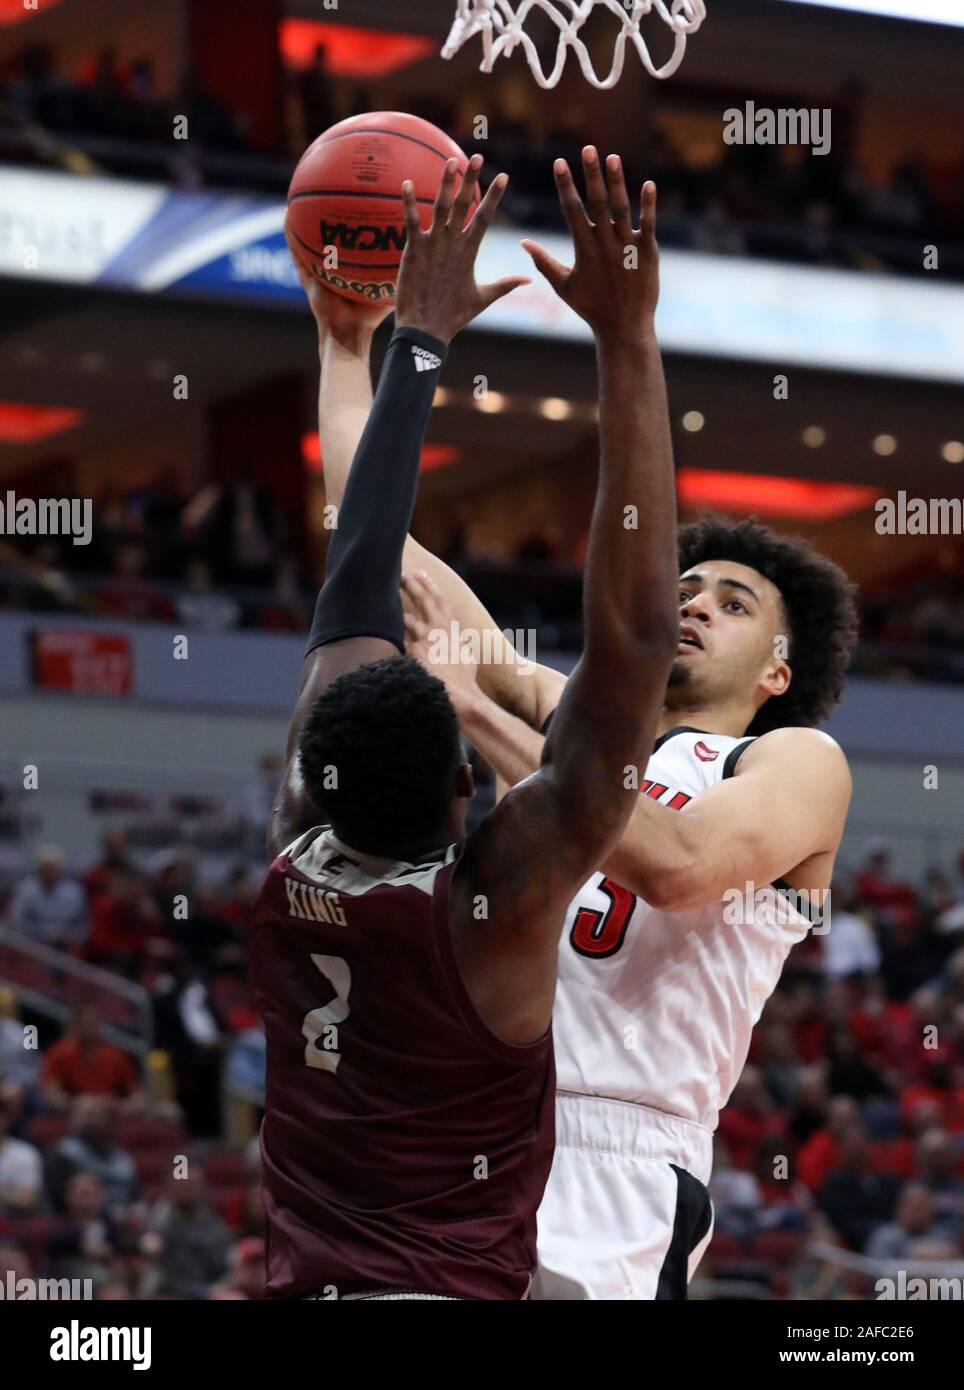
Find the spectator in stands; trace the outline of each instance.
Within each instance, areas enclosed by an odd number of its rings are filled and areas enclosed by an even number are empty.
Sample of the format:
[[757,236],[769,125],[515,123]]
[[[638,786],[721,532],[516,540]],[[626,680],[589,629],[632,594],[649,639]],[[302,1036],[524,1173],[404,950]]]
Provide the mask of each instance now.
[[34,873],[19,882],[14,890],[8,910],[8,919],[13,929],[34,940],[60,948],[81,943],[86,939],[88,931],[87,902],[80,884],[64,874],[64,856],[59,849],[48,847],[40,850],[36,857]]
[[783,1131],[783,1122],[764,1086],[762,1076],[758,1068],[748,1065],[744,1070],[731,1099],[721,1116],[719,1132],[727,1145],[737,1166],[746,1169],[751,1167],[754,1153],[765,1136]]
[[871,1235],[866,1247],[866,1255],[879,1260],[906,1261],[925,1259],[952,1258],[957,1253],[955,1243],[948,1239],[946,1232],[935,1219],[931,1195],[922,1183],[909,1183],[901,1192],[893,1221],[881,1225]]
[[5,1087],[19,1090],[33,1086],[38,1077],[40,1069],[40,1055],[35,1043],[33,1030],[28,1031],[18,1017],[16,998],[12,990],[5,986],[0,986],[0,1095]]
[[245,845],[252,858],[257,854],[262,855],[269,818],[283,770],[283,761],[280,754],[274,751],[267,751],[259,757],[257,774],[248,782],[243,791],[242,814],[245,824]]
[[207,149],[225,151],[239,151],[245,147],[237,122],[218,99],[209,91],[203,87],[197,73],[190,70],[185,76],[178,102],[178,112],[187,115],[190,144],[196,143]]
[[116,873],[129,874],[133,872],[133,866],[130,859],[127,830],[122,826],[110,826],[105,829],[102,835],[102,854],[100,859],[88,872],[85,878],[85,882],[88,898],[91,902],[110,891],[112,876]]
[[151,1227],[161,1240],[160,1266],[162,1275],[161,1292],[176,1297],[190,1299],[206,1299],[214,1283],[224,1275],[232,1242],[227,1226],[208,1204],[203,1176],[199,1172],[170,1182],[167,1199],[157,1205]]
[[[141,1231],[129,1225],[120,1231],[111,1266],[109,1280],[113,1290],[109,1297],[136,1300],[152,1299],[157,1295],[161,1281],[161,1273],[158,1261],[162,1247],[161,1239],[153,1231]],[[98,1297],[107,1296],[102,1288],[96,1292]]]
[[306,600],[297,563],[291,556],[282,556],[276,568],[271,596],[257,611],[257,626],[266,630],[283,631],[302,631],[307,627]]
[[203,979],[211,979],[219,964],[243,960],[244,937],[223,917],[219,904],[219,895],[212,885],[201,883],[194,889],[189,901],[187,918],[173,921],[172,932],[174,941]]
[[802,1146],[823,1128],[828,1109],[827,1068],[823,1062],[797,1068],[795,1088],[787,1112],[788,1131],[797,1147]]
[[96,1283],[106,1279],[119,1242],[119,1224],[109,1209],[107,1195],[98,1178],[90,1172],[76,1172],[67,1181],[64,1193],[64,1216],[54,1220],[47,1238],[46,1251],[51,1263],[53,1278],[89,1279]]
[[757,1211],[761,1201],[759,1186],[753,1174],[733,1165],[728,1146],[717,1136],[714,1145],[713,1170],[709,1185],[709,1190],[714,1210],[715,1229],[741,1240],[754,1232]]
[[245,865],[240,865],[231,873],[228,883],[227,892],[220,904],[219,913],[234,928],[239,940],[244,940],[250,909],[254,894],[254,889],[249,868]]
[[264,588],[271,583],[284,535],[283,521],[278,501],[273,491],[258,481],[253,460],[242,455],[232,462],[229,482],[222,486],[209,486],[202,489],[185,510],[184,519],[189,531],[198,535],[212,571],[218,582]]
[[878,840],[868,843],[865,860],[856,874],[855,885],[859,898],[873,908],[885,912],[916,907],[917,895],[912,885],[894,878],[891,871],[892,849],[887,842]]
[[849,1125],[840,1138],[840,1154],[838,1166],[828,1175],[819,1192],[818,1203],[839,1235],[855,1250],[864,1249],[874,1230],[891,1218],[899,1188],[899,1181],[893,1175],[877,1173],[871,1160],[867,1137],[860,1122]]
[[871,925],[856,909],[859,900],[854,888],[838,880],[832,885],[830,929],[819,938],[823,956],[823,969],[831,978],[844,978],[857,974],[875,974],[880,967],[880,952]]
[[212,1287],[209,1297],[213,1300],[248,1300],[259,1301],[265,1298],[266,1269],[265,1264],[265,1245],[263,1239],[254,1237],[241,1240],[232,1252],[228,1277],[225,1281]]
[[959,933],[964,932],[964,849],[958,857],[958,871],[962,881],[960,886],[956,891],[952,890],[952,897],[950,902],[940,911],[935,924],[936,931],[944,935],[955,936]]
[[140,1108],[143,1101],[136,1068],[126,1053],[103,1038],[100,1011],[96,1004],[86,1001],[75,1008],[68,1034],[51,1045],[44,1053],[41,1080],[44,1101],[53,1108],[64,1109],[78,1096],[113,1097],[123,1102],[127,1111]]
[[66,1202],[68,1185],[75,1175],[81,1173],[97,1178],[109,1209],[124,1212],[138,1199],[139,1187],[134,1160],[114,1140],[117,1112],[116,1104],[102,1097],[88,1095],[77,1099],[71,1109],[71,1131],[55,1145],[49,1156],[47,1171],[47,1186],[55,1205],[62,1208]]
[[334,123],[335,117],[327,66],[327,47],[319,43],[315,48],[311,64],[302,74],[299,83],[302,109],[304,146],[308,145]]
[[183,576],[183,587],[176,600],[176,613],[178,621],[185,627],[210,632],[224,632],[236,626],[240,617],[240,608],[229,596],[214,589],[208,565],[203,559],[195,558],[186,564]]
[[856,1103],[851,1097],[839,1096],[832,1099],[826,1108],[826,1123],[813,1132],[802,1145],[798,1153],[798,1170],[802,1179],[813,1194],[819,1192],[829,1174],[839,1165],[842,1155],[842,1142],[847,1133],[859,1124],[859,1110]]
[[265,1218],[260,1177],[256,1176],[247,1182],[245,1186],[230,1196],[225,1209],[225,1218],[234,1233],[239,1237],[254,1236],[263,1237],[265,1232]]
[[771,1135],[762,1140],[754,1157],[753,1172],[758,1192],[758,1208],[756,1218],[758,1229],[767,1231],[800,1232],[805,1231],[813,1206],[813,1201],[806,1187],[796,1175],[792,1156],[784,1139]]
[[21,1212],[35,1210],[39,1205],[43,1191],[43,1167],[40,1151],[32,1144],[12,1136],[11,1131],[18,1112],[11,1099],[0,1094],[0,1213],[5,1209]]
[[917,1144],[918,1179],[931,1198],[935,1224],[950,1241],[959,1244],[964,1233],[964,1181],[958,1175],[960,1153],[953,1137],[944,1130],[934,1127],[921,1134]]
[[872,1097],[888,1094],[888,1088],[882,1076],[862,1053],[857,1038],[849,1026],[844,1025],[834,1029],[829,1040],[828,1057],[830,1063],[829,1084],[832,1092],[853,1097],[860,1102]]
[[126,102],[126,79],[119,65],[116,49],[112,46],[105,46],[96,54],[91,78],[88,84],[91,107],[94,114],[98,133],[115,135],[124,129],[124,109]]
[[107,876],[109,889],[98,896],[91,907],[92,929],[86,954],[91,961],[135,978],[146,953],[154,942],[166,936],[165,922],[146,882],[133,871],[116,869]]
[[113,556],[111,577],[106,580],[100,590],[100,605],[105,611],[115,616],[135,621],[171,621],[175,615],[172,605],[147,576],[148,553],[145,546],[139,540],[125,539],[119,544]]
[[23,1249],[11,1241],[0,1240],[0,1285],[6,1286],[8,1276],[16,1287],[19,1281],[33,1279],[33,1271],[30,1259]]
[[881,950],[881,974],[890,999],[904,1000],[940,974],[951,948],[951,940],[937,934],[933,928],[926,925],[916,905],[891,909],[880,926],[879,935]]

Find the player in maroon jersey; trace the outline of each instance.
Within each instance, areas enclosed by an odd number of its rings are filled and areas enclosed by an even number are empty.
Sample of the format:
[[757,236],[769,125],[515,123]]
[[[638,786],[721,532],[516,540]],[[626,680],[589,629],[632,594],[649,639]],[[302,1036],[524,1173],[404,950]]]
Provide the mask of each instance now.
[[[268,849],[275,856],[253,912],[250,963],[268,1034],[268,1080],[262,1142],[268,1235],[268,1293],[276,1298],[525,1298],[535,1263],[535,1215],[553,1155],[553,1068],[550,1032],[559,935],[569,899],[616,843],[637,798],[638,759],[650,747],[677,641],[675,507],[670,436],[660,358],[649,328],[658,292],[654,188],[645,185],[637,230],[618,160],[602,168],[594,150],[584,158],[591,222],[567,168],[557,176],[575,244],[575,267],[552,266],[555,288],[595,331],[600,374],[601,464],[585,575],[586,648],[558,706],[541,767],[466,837],[465,813],[473,782],[461,753],[456,716],[442,684],[405,653],[400,586],[402,551],[413,508],[422,440],[447,344],[462,327],[519,280],[479,288],[473,279],[477,249],[508,181],[499,175],[466,226],[482,160],[475,156],[457,194],[454,162],[446,169],[429,232],[420,231],[411,185],[404,189],[409,233],[397,288],[396,329],[338,518],[289,736],[287,770],[272,817]],[[636,529],[623,525],[628,506],[639,507]],[[303,280],[313,308],[325,291]]]

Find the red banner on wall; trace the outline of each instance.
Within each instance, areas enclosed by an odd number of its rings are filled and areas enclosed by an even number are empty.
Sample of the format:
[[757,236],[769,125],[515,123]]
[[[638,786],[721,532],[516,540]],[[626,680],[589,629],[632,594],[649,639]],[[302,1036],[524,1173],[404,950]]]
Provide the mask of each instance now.
[[73,693],[122,696],[131,694],[133,685],[133,659],[130,640],[125,634],[108,634],[76,629],[44,629],[36,629],[31,635],[33,681],[36,688]]

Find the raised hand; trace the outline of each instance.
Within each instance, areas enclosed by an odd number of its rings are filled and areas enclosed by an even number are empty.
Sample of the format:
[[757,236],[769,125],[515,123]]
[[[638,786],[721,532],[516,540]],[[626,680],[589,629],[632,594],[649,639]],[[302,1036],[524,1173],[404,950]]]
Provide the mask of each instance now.
[[317,325],[321,342],[329,335],[352,351],[357,351],[369,343],[379,325],[392,310],[391,303],[374,302],[368,303],[352,301],[326,287],[309,272],[302,261],[298,244],[290,229],[286,214],[285,235],[298,277]]
[[421,228],[414,188],[410,180],[403,183],[402,194],[405,209],[407,237],[397,283],[395,313],[398,327],[414,327],[447,342],[490,305],[529,280],[525,277],[509,277],[482,287],[475,282],[474,267],[482,237],[492,221],[508,182],[508,175],[498,175],[470,219],[469,214],[476,191],[483,159],[477,154],[471,159],[456,195],[457,165],[455,159],[448,161],[435,204],[432,226],[424,233]]
[[522,244],[558,296],[593,328],[595,336],[631,340],[650,332],[659,294],[659,255],[655,237],[656,187],[647,180],[641,192],[639,228],[635,228],[620,157],[611,154],[606,161],[605,178],[595,146],[586,146],[582,156],[588,203],[584,206],[567,163],[562,159],[555,161],[554,174],[563,212],[573,239],[575,262],[570,268],[560,263],[537,243],[525,239]]
[[402,582],[407,653],[418,660],[429,672],[443,681],[457,711],[461,709],[461,701],[477,693],[477,663],[469,642],[464,640],[450,605],[430,576],[424,570],[404,574]]

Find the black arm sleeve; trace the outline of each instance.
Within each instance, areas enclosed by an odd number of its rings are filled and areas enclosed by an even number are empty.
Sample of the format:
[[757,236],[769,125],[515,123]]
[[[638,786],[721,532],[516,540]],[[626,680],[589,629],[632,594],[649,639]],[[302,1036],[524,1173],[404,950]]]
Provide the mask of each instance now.
[[445,344],[432,336],[408,327],[396,330],[389,345],[371,413],[352,466],[328,554],[325,582],[318,599],[306,654],[322,645],[352,637],[373,636],[388,640],[404,653],[404,622],[400,591],[402,555],[415,501],[422,446],[440,370],[448,350]]

